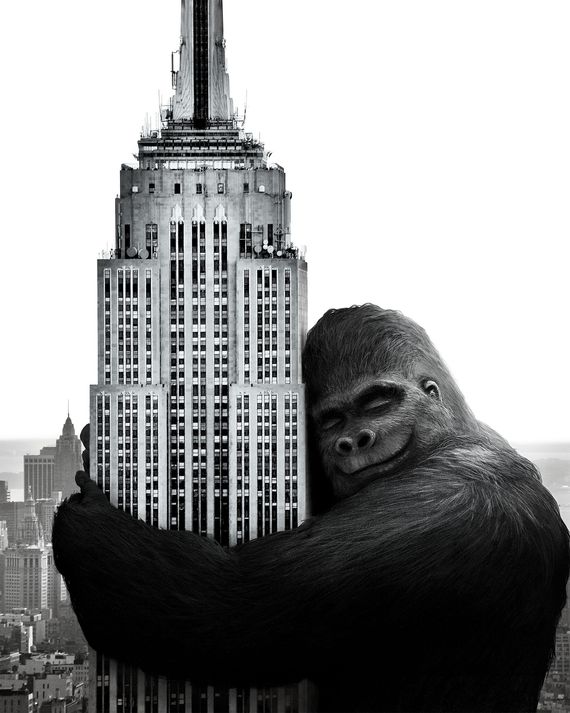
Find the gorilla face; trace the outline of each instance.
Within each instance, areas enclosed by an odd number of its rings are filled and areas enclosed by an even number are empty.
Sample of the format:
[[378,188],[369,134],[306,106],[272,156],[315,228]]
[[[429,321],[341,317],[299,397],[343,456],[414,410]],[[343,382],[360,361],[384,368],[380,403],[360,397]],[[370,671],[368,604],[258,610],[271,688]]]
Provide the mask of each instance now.
[[357,379],[342,389],[330,392],[312,407],[311,414],[325,471],[331,481],[335,497],[340,498],[349,496],[374,479],[396,473],[420,452],[424,455],[449,427],[449,415],[441,399],[440,390],[436,382],[430,378],[407,379],[401,374],[373,375],[365,379]]

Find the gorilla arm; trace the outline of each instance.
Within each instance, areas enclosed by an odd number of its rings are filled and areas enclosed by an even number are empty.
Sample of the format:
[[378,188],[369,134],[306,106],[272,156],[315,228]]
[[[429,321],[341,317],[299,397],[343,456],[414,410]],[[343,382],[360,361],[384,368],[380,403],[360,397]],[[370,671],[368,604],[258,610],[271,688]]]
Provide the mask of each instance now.
[[[502,686],[508,674],[541,680],[547,668],[568,571],[568,539],[555,502],[534,476],[531,464],[512,453],[476,446],[440,451],[409,472],[378,481],[295,530],[271,535],[226,551],[211,540],[186,533],[153,529],[109,505],[101,491],[82,474],[82,493],[61,505],[54,522],[53,539],[55,561],[68,586],[72,602],[89,644],[100,652],[150,671],[204,683],[237,686],[282,684],[308,677],[317,681],[368,669],[398,672],[413,635],[414,656],[410,674],[417,680],[445,670],[446,678],[467,671],[486,677],[500,661]],[[378,652],[371,662],[370,650]]]

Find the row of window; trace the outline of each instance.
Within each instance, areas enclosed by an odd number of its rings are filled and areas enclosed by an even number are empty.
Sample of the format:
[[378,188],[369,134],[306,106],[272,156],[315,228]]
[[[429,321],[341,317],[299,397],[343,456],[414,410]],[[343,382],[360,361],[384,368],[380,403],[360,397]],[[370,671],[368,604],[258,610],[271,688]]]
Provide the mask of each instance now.
[[[198,182],[195,185],[195,193],[198,195],[202,195],[205,191],[204,183]],[[217,194],[225,194],[226,190],[226,184],[223,182],[217,182]],[[182,184],[177,181],[174,185],[174,194],[179,195],[182,191]],[[148,192],[153,195],[156,191],[156,185],[153,181],[148,184]],[[243,182],[243,192],[247,194],[250,192],[250,186],[249,182]]]

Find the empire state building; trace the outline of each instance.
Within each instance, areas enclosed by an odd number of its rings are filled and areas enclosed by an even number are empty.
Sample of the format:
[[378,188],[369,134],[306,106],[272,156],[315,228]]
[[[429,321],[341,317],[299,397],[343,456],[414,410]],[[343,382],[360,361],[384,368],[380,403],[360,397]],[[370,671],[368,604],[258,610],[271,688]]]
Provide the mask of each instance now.
[[[222,0],[182,0],[181,43],[172,66],[174,96],[162,112],[160,129],[145,131],[138,141],[138,167],[121,166],[114,251],[98,263],[98,384],[91,387],[91,474],[115,506],[157,527],[192,531],[230,546],[297,525],[306,517],[305,397],[300,363],[307,322],[307,267],[290,236],[290,196],[282,167],[268,164],[265,147],[244,130],[233,110],[225,61]],[[101,713],[137,711],[148,713],[214,711],[296,711],[304,708],[305,687],[263,691],[220,691],[152,677],[97,654],[97,669],[91,690],[91,708]]]

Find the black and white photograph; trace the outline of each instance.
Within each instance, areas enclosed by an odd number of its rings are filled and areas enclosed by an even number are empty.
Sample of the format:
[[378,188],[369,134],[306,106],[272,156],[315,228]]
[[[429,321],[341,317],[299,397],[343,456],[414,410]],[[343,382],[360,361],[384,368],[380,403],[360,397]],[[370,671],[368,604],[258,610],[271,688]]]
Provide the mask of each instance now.
[[570,713],[570,533],[570,302],[568,294],[570,255],[570,6],[562,0],[328,0],[184,0],[81,3],[32,0],[2,7],[3,149],[2,398],[0,412],[0,713]]

